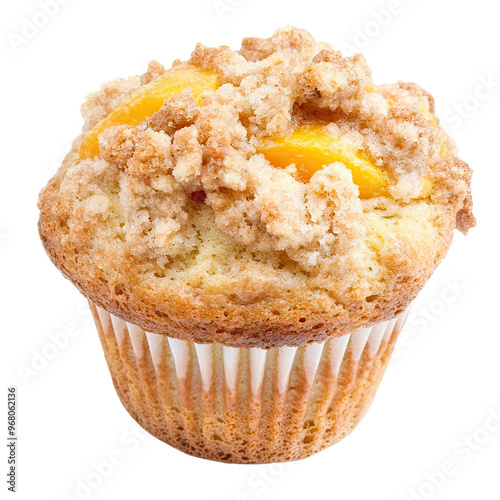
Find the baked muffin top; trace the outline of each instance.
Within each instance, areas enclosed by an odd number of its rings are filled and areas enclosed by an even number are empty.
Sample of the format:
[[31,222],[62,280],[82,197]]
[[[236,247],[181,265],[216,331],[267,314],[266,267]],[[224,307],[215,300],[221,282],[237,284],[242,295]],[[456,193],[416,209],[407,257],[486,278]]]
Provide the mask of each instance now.
[[470,190],[471,169],[457,157],[455,144],[439,125],[431,95],[413,83],[375,85],[363,55],[345,58],[328,44],[317,42],[305,31],[290,27],[278,30],[270,39],[245,38],[238,52],[227,47],[209,48],[198,44],[188,62],[175,61],[170,70],[153,61],[144,75],[104,84],[100,91],[89,96],[82,108],[85,124],[63,164],[39,196],[41,239],[54,264],[89,298],[112,313],[153,332],[200,342],[218,342],[237,347],[297,345],[341,335],[396,316],[412,301],[446,253],[456,228],[465,233],[474,223]]

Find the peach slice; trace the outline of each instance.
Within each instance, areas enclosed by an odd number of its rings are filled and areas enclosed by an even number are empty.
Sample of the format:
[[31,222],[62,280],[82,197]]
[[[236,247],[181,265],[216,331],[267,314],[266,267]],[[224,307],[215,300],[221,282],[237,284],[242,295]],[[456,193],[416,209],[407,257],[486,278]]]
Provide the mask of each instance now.
[[429,197],[432,193],[433,186],[432,181],[428,178],[424,178],[422,184],[422,188],[420,193],[418,197],[418,199],[424,199]]
[[428,110],[425,107],[421,106],[420,109],[425,119],[429,122],[430,122],[433,127],[436,127],[437,125],[437,121],[435,116]]
[[448,148],[446,143],[442,140],[440,140],[440,153],[439,153],[441,157],[445,157],[448,156]]
[[280,138],[267,138],[257,152],[263,154],[272,165],[279,168],[285,168],[293,163],[296,167],[301,180],[307,182],[315,172],[332,163],[337,162],[343,163],[352,173],[354,183],[358,185],[361,198],[365,198],[383,195],[387,195],[388,177],[386,173],[365,157],[361,151],[357,151],[347,144],[343,139],[328,135],[321,127],[316,126],[308,128],[299,128],[293,134]]
[[171,69],[151,82],[138,88],[127,97],[107,116],[90,131],[81,144],[79,152],[80,160],[96,157],[99,153],[98,137],[100,133],[110,126],[126,124],[131,125],[137,125],[160,109],[165,99],[174,95],[184,89],[189,88],[196,100],[200,103],[204,91],[214,91],[219,87],[219,81],[217,75],[210,71],[190,66],[183,66]]

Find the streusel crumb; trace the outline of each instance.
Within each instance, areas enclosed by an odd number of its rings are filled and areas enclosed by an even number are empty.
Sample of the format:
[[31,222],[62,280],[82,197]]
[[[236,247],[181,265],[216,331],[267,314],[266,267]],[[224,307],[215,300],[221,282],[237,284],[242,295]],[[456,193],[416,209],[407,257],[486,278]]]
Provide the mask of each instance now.
[[[159,110],[140,124],[109,126],[99,136],[99,157],[80,159],[77,150],[84,136],[135,90],[166,73],[162,65],[153,61],[145,75],[106,84],[83,104],[84,132],[56,175],[41,194],[40,234],[53,261],[88,297],[109,310],[152,331],[199,341],[219,341],[230,345],[272,347],[285,344],[294,345],[342,334],[392,317],[408,306],[446,253],[455,227],[465,233],[474,223],[470,190],[471,169],[456,156],[456,148],[435,117],[433,97],[414,83],[375,85],[363,55],[345,58],[326,43],[318,43],[306,32],[292,27],[279,30],[269,39],[245,38],[238,53],[226,47],[208,48],[199,43],[188,62],[175,61],[174,67],[193,66],[217,73],[219,88],[205,92],[199,104],[188,88],[167,99]],[[390,179],[385,193],[363,198],[350,170],[342,161],[326,165],[305,182],[295,164],[278,169],[259,151],[266,140],[288,136],[298,129],[320,123],[333,137],[341,137],[347,147],[361,152]]]

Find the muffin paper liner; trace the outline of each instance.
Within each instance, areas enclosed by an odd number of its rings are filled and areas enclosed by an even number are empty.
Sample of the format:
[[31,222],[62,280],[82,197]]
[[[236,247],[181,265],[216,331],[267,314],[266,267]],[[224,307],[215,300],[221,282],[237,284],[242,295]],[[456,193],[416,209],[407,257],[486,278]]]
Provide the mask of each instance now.
[[313,343],[299,347],[284,347],[266,350],[258,348],[232,348],[217,343],[199,344],[150,333],[111,314],[94,304],[90,304],[109,369],[117,392],[125,408],[142,427],[159,439],[189,454],[208,459],[236,463],[261,463],[280,462],[305,458],[339,441],[353,430],[367,410],[375,394],[407,315],[408,310],[392,320],[320,343]]

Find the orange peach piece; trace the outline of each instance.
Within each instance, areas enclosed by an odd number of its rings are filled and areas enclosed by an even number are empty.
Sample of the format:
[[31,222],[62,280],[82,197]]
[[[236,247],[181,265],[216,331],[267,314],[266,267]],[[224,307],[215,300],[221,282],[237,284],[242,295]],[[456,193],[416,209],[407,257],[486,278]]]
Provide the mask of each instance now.
[[321,127],[298,128],[293,134],[280,138],[267,138],[257,152],[263,154],[272,165],[279,168],[284,168],[295,163],[300,179],[305,182],[309,181],[313,174],[327,165],[337,162],[341,162],[351,171],[354,183],[358,185],[361,198],[365,198],[387,194],[388,177],[386,173],[366,158],[362,152],[354,150],[341,139],[327,134]]
[[189,88],[196,100],[200,103],[204,91],[215,91],[219,85],[218,76],[210,71],[190,66],[182,66],[171,69],[148,84],[141,86],[124,99],[117,107],[91,130],[82,142],[79,152],[80,160],[96,157],[99,153],[98,137],[100,133],[110,126],[123,125],[137,125],[160,109],[166,98],[171,97],[184,89]]

